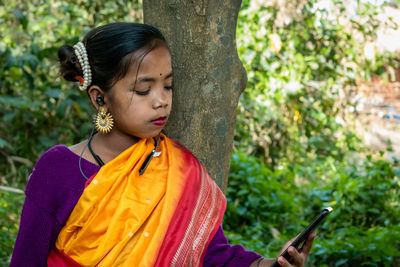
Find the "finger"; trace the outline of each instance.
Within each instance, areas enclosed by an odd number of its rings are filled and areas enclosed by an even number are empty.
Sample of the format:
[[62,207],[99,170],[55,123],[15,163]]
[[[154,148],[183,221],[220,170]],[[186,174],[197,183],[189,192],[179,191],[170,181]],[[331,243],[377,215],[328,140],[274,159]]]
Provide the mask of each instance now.
[[279,256],[277,260],[279,264],[283,267],[292,267],[292,266],[284,257],[280,256]]
[[292,246],[288,248],[288,252],[296,266],[303,266],[304,264],[304,259],[296,249]]
[[316,235],[315,231],[313,232],[309,235],[307,240],[303,247],[302,248],[302,254],[303,252],[306,256],[307,257],[311,249],[313,242],[314,238],[315,240]]
[[294,238],[289,241],[284,245],[279,253],[280,254],[282,254],[290,245],[290,244],[296,239]]

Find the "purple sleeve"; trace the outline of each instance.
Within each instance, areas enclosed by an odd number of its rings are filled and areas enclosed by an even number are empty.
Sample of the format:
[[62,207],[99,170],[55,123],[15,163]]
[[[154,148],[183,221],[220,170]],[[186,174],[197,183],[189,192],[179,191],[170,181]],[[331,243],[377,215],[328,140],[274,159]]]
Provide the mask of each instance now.
[[27,197],[26,197],[21,218],[20,226],[11,261],[10,267],[15,267],[19,266],[23,267],[28,266],[47,266],[47,259],[50,251],[54,244],[51,240],[54,240],[61,228],[61,226],[52,215],[39,208]]
[[224,234],[222,227],[220,226],[217,232],[208,247],[203,262],[203,266],[211,266],[215,267],[222,266],[230,267],[243,266],[250,266],[252,262],[261,257],[261,255],[247,250],[243,247],[239,245],[229,245],[228,241]]
[[[26,198],[22,212],[19,230],[14,248],[10,266],[13,267],[19,266],[23,267],[28,266],[47,266],[47,259],[50,252],[53,248],[58,235],[69,215],[73,209],[83,191],[85,181],[80,173],[78,166],[78,161],[79,157],[63,145],[59,145],[50,149],[42,155],[36,164],[27,184],[26,191]],[[99,167],[87,161],[82,161],[82,167],[89,176],[99,169]]]

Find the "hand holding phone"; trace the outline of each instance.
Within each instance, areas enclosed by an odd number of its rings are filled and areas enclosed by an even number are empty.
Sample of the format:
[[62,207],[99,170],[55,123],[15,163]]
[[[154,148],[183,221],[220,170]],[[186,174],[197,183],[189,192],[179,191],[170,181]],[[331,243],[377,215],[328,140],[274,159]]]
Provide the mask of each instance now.
[[[323,220],[333,209],[329,207],[325,209],[312,221],[312,223],[305,228],[290,245],[289,247],[292,246],[299,250],[301,244],[303,244],[307,239],[310,234]],[[288,250],[286,247],[285,251],[279,256],[282,256],[290,262],[292,262],[292,260],[288,252]],[[272,267],[278,267],[280,266],[276,260],[271,266]]]

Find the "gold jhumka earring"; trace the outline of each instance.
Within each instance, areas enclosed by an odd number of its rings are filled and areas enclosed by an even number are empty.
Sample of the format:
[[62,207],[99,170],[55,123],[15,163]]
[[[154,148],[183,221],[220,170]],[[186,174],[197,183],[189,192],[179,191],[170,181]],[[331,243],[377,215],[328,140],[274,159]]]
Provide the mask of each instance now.
[[[113,124],[113,119],[112,115],[108,112],[106,110],[102,105],[100,105],[98,111],[95,121],[95,127],[97,131],[101,134],[105,134],[109,133],[112,129],[114,122]],[[99,100],[98,103],[100,102]]]

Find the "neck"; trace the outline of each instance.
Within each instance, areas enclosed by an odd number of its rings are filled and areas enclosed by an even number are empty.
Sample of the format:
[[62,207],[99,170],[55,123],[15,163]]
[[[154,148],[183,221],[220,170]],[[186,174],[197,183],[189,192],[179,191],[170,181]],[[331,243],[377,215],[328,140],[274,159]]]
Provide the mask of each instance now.
[[91,144],[92,142],[92,147],[94,152],[99,155],[100,158],[106,163],[110,161],[122,153],[122,152],[136,143],[141,139],[134,136],[127,135],[119,132],[114,128],[111,132],[105,135],[100,134],[96,134],[93,138]]

